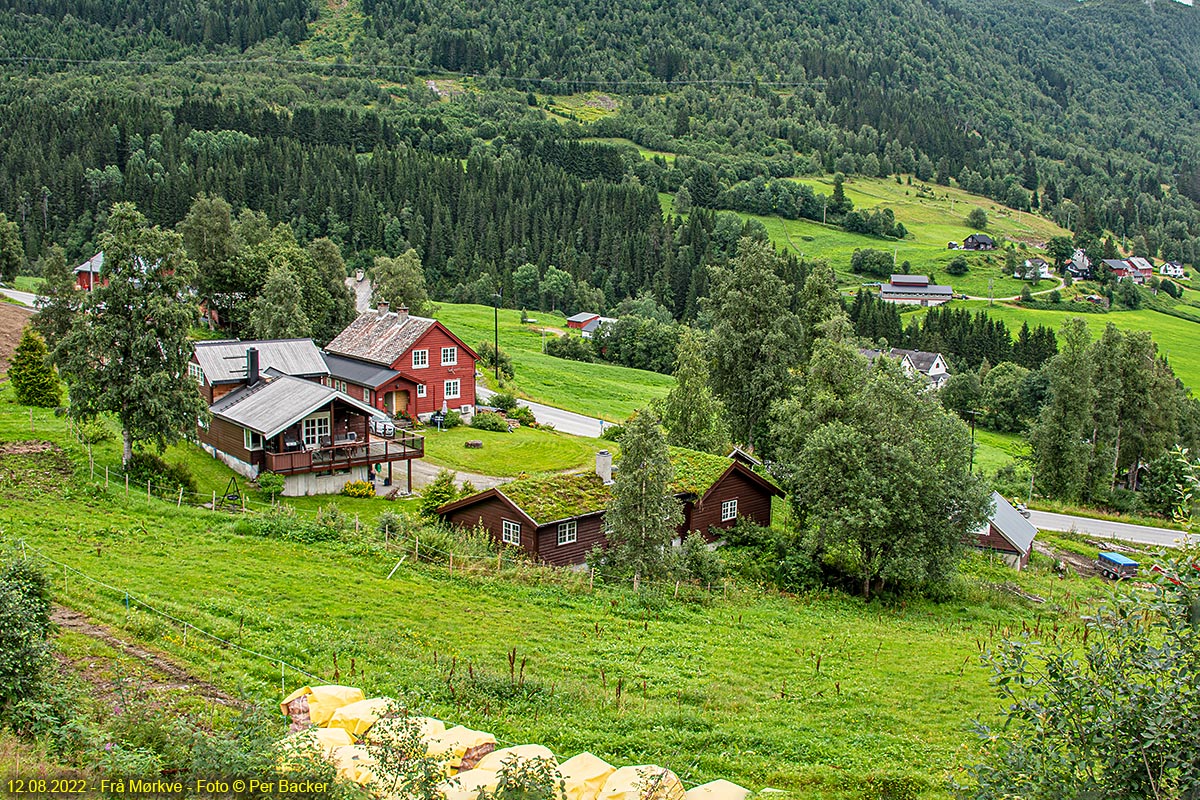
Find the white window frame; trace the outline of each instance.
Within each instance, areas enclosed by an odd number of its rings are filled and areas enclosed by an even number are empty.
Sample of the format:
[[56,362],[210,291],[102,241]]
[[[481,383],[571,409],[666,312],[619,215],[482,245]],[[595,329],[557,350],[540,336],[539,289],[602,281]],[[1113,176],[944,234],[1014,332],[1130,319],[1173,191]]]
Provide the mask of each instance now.
[[[330,413],[312,414],[303,420],[301,428],[303,441],[306,447],[320,447],[321,438],[331,438],[331,426]],[[313,430],[310,436],[310,423]]]
[[449,347],[441,347],[441,366],[450,366],[457,365],[458,361],[457,359],[458,351],[457,346],[453,346]]
[[418,398],[422,398],[426,397],[427,392],[425,384],[418,384],[416,390]]
[[244,446],[247,451],[259,451],[263,449],[263,441],[261,435],[247,428],[243,428],[243,440]]
[[[459,379],[444,380],[443,394],[443,398],[447,400],[460,398],[461,394],[461,383]],[[453,393],[451,393],[451,386],[453,383]]]
[[520,534],[521,530],[521,523],[505,519],[502,519],[502,533],[501,538],[503,543],[509,545],[520,546],[521,542]]
[[429,353],[428,349],[412,350],[412,369],[424,369],[429,367]]
[[203,370],[199,364],[194,362],[188,362],[188,373],[199,385],[203,386],[205,383],[205,378]]
[[729,500],[723,501],[721,507],[721,521],[725,522],[737,519],[738,513],[738,502],[736,498]]
[[363,388],[363,397],[364,401],[368,404],[372,404],[371,390],[368,388]]
[[568,520],[570,521],[560,522],[557,527],[557,546],[563,546],[577,542],[577,520]]

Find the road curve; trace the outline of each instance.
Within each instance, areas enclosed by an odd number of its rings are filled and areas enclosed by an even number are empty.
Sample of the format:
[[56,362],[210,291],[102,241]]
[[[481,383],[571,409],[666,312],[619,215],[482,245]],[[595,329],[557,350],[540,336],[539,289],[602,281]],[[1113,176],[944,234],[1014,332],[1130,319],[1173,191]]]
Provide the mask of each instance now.
[[[1038,529],[1052,531],[1084,533],[1099,538],[1105,538],[1158,546],[1174,547],[1179,546],[1188,534],[1177,530],[1153,527],[1046,512],[1030,510],[1030,520]],[[1200,535],[1193,534],[1191,538],[1195,541],[1200,541]]]

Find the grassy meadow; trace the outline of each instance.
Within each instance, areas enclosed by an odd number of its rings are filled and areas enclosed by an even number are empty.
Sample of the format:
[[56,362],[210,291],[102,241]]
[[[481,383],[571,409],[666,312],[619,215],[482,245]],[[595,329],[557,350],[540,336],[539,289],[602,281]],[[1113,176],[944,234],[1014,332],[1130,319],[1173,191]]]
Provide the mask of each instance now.
[[[500,348],[512,357],[516,377],[505,387],[530,400],[615,422],[623,421],[635,410],[658,398],[665,397],[673,382],[673,377],[652,372],[605,364],[576,362],[553,357],[542,353],[543,336],[541,329],[546,328],[546,338],[567,330],[565,318],[545,312],[529,311],[529,317],[538,319],[537,323],[521,324],[519,310],[499,309],[499,332]],[[436,317],[471,347],[493,340],[493,308],[486,306],[461,304],[439,303]],[[494,382],[491,372],[485,370],[485,379],[491,386]]]
[[[103,587],[58,564],[49,568],[58,600],[118,629],[121,636],[174,658],[201,679],[268,704],[303,683],[320,680],[358,684],[369,694],[402,694],[419,711],[492,732],[504,743],[540,742],[566,757],[586,749],[614,763],[659,763],[672,768],[690,785],[722,777],[756,789],[769,786],[806,798],[950,797],[947,782],[977,749],[971,719],[995,717],[997,706],[978,652],[1006,632],[1053,623],[1069,630],[1093,600],[1109,589],[1095,579],[1059,579],[1040,558],[1027,573],[1014,574],[981,555],[968,558],[957,586],[945,601],[866,602],[833,590],[789,596],[738,584],[712,592],[635,594],[620,587],[589,586],[584,575],[519,568],[463,570],[403,560],[370,539],[309,545],[235,534],[236,517],[89,484],[85,453],[50,411],[34,411],[34,438],[59,443],[69,457],[0,455],[0,531],[10,547],[18,541],[112,588]],[[29,411],[0,391],[0,442],[29,439]],[[150,612],[148,604],[258,655],[206,639]],[[1011,582],[1048,600],[1037,608],[999,588]],[[509,653],[523,672],[509,674]],[[348,510],[355,501],[330,498]]]
[[[463,426],[440,432],[435,429],[425,429],[425,453],[427,461],[456,470],[502,477],[515,477],[523,473],[551,472],[583,468],[593,463],[598,445],[597,440],[581,438],[562,433],[522,427],[508,433],[486,431]],[[478,449],[465,448],[464,443],[469,440],[479,440],[484,446]]]

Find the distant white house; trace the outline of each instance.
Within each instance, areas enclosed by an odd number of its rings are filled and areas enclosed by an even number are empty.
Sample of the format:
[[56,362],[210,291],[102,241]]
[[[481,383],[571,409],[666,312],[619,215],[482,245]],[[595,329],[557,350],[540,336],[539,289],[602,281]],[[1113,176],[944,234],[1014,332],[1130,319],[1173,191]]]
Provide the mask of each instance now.
[[885,352],[875,349],[859,349],[860,354],[864,355],[873,363],[882,355],[897,359],[906,375],[910,377],[922,376],[929,384],[930,388],[940,388],[949,377],[949,372],[944,357],[939,353],[896,348],[892,348]]
[[1164,263],[1159,270],[1161,276],[1173,278],[1181,278],[1185,277],[1185,267],[1180,263],[1171,261]]
[[617,322],[618,319],[600,316],[596,316],[586,322],[580,330],[582,338],[592,338],[602,324],[611,324]]
[[1048,279],[1052,277],[1052,272],[1049,263],[1040,258],[1025,259],[1023,266],[1025,269],[1014,272],[1013,277],[1019,279],[1032,279],[1036,276],[1039,280],[1044,279]]

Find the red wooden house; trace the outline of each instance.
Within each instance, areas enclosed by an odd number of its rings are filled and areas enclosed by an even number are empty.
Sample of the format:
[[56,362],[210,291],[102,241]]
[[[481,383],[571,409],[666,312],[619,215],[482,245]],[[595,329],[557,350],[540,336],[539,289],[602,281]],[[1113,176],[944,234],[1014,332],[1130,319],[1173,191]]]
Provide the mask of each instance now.
[[325,383],[392,415],[426,418],[444,408],[472,413],[475,402],[475,373],[478,354],[437,320],[410,315],[406,307],[392,313],[387,303],[381,303],[377,310],[364,312],[325,347],[325,357],[329,372]]
[[90,291],[97,286],[101,285],[101,274],[104,262],[104,254],[100,252],[75,268],[76,288],[81,290]]
[[1010,566],[1018,570],[1027,565],[1037,531],[1036,527],[1010,504],[999,492],[992,492],[994,508],[987,523],[974,533],[972,545],[980,549],[995,552]]
[[[597,470],[521,479],[439,507],[438,514],[449,523],[467,527],[481,524],[500,544],[523,548],[537,560],[554,565],[581,564],[594,546],[607,546],[604,528],[604,510],[611,497],[611,455],[603,450],[597,456]],[[719,541],[721,529],[732,527],[742,517],[762,526],[770,523],[772,497],[783,495],[780,489],[739,461],[672,447],[671,456],[676,472],[672,488],[683,505],[684,519],[677,531],[681,537],[696,531],[709,542]]]
[[588,324],[600,319],[600,315],[595,313],[587,312],[581,312],[567,318],[567,323],[568,327],[582,331]]

